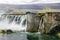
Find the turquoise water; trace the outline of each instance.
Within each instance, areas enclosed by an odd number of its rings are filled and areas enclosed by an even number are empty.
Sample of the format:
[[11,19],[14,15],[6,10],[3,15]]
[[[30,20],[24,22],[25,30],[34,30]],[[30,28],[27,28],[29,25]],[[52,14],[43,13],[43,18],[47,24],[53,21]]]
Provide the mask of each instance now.
[[54,36],[46,34],[43,34],[31,33],[19,32],[15,32],[17,33],[7,34],[0,35],[0,40],[60,40],[60,38],[58,38]]

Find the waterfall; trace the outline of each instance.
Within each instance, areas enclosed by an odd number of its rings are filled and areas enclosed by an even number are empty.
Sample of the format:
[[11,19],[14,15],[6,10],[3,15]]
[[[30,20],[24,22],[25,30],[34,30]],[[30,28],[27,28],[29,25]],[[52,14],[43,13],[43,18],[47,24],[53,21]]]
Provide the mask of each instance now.
[[27,24],[26,25],[26,20],[27,16],[25,15],[2,15],[4,16],[0,15],[0,29],[5,29],[18,30],[26,30]]

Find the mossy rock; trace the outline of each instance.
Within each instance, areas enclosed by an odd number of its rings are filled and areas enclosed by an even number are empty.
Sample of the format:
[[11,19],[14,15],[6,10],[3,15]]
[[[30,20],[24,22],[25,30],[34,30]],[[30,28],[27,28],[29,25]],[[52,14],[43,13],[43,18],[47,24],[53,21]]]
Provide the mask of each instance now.
[[2,34],[6,33],[5,30],[0,30],[0,33],[4,33]]
[[25,31],[29,32],[33,32],[31,33],[37,32],[39,31],[35,28],[36,29],[28,29]]
[[13,33],[13,31],[9,29],[10,30],[6,30],[6,33],[9,34]]

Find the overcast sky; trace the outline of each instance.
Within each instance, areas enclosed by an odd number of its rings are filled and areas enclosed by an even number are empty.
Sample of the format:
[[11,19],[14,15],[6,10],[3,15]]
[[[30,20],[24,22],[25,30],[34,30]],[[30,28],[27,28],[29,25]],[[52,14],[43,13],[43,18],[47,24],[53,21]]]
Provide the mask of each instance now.
[[60,0],[0,0],[0,5],[1,3],[6,4],[31,4],[42,3],[60,3]]

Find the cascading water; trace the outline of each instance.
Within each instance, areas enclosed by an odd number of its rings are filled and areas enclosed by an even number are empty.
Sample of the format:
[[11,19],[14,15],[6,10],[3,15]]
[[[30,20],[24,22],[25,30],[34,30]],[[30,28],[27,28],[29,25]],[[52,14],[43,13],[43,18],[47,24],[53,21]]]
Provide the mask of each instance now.
[[26,15],[0,15],[0,29],[9,29],[18,31],[19,30],[26,30],[27,25],[26,22],[26,17],[27,19]]

